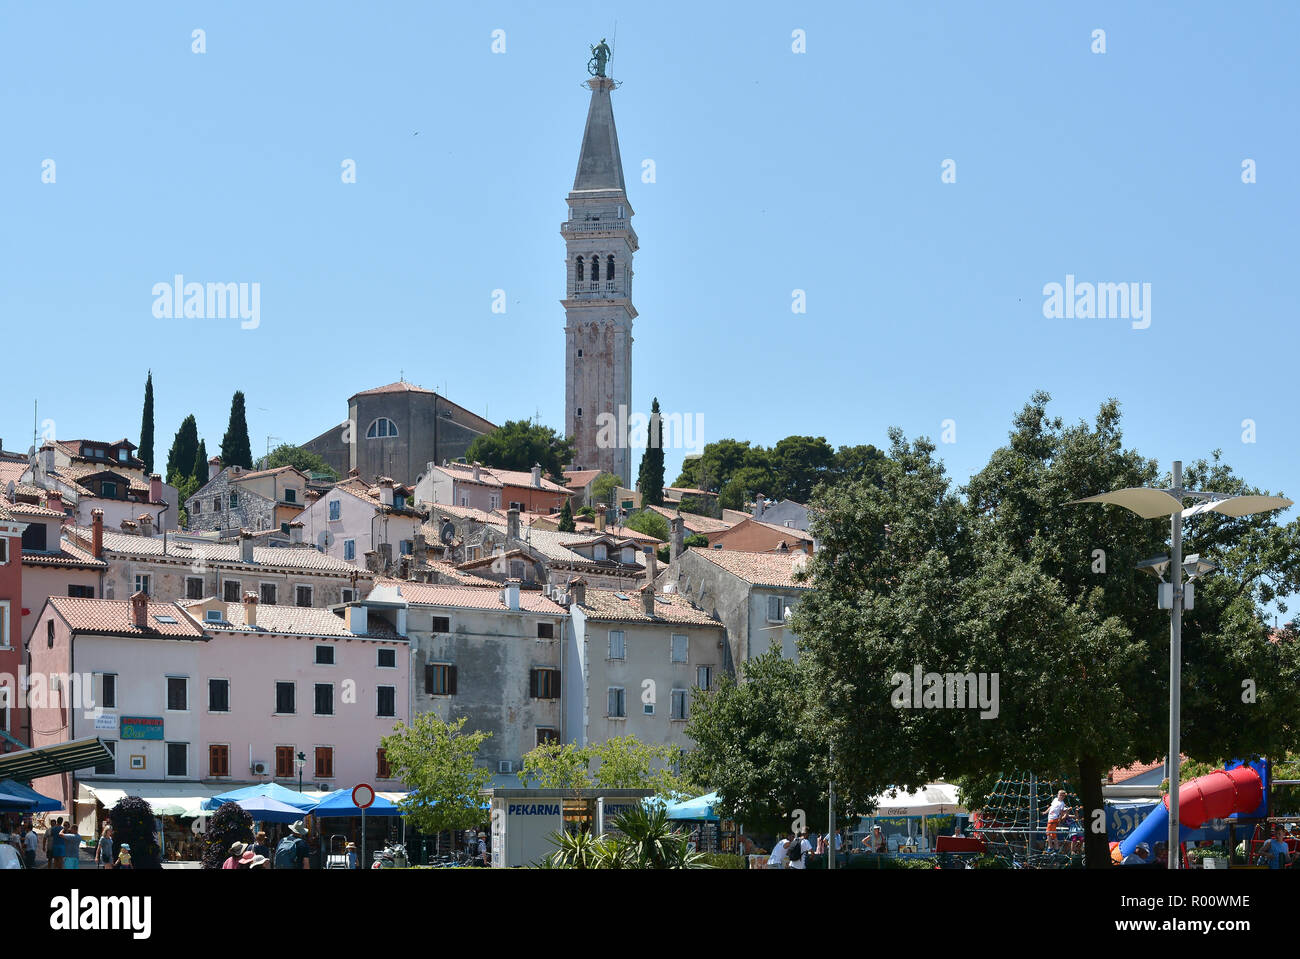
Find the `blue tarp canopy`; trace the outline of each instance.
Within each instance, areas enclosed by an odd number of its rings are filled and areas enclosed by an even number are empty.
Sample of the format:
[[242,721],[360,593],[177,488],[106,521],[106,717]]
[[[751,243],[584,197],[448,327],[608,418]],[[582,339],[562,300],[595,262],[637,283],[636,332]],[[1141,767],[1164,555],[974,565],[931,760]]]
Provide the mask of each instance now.
[[303,818],[304,811],[298,808],[268,796],[255,796],[234,801],[242,808],[251,814],[254,821],[277,823],[293,823]]
[[[319,817],[358,817],[362,815],[362,809],[353,803],[351,788],[343,788],[328,794],[320,800],[313,811],[313,815]],[[398,805],[380,795],[376,794],[372,805],[365,810],[366,816],[400,816],[405,814]]]
[[316,801],[298,792],[293,791],[273,782],[269,782],[238,789],[212,797],[202,803],[202,808],[210,811],[227,802],[234,802],[261,797],[271,798],[300,810],[303,815],[311,812],[316,805]]
[[11,779],[0,781],[0,811],[12,812],[23,811],[39,812],[59,810],[63,808],[63,803],[38,793],[26,785]]
[[715,791],[704,795],[674,803],[669,803],[666,808],[667,816],[670,820],[693,820],[716,821],[720,818],[713,809],[718,800],[718,793]]

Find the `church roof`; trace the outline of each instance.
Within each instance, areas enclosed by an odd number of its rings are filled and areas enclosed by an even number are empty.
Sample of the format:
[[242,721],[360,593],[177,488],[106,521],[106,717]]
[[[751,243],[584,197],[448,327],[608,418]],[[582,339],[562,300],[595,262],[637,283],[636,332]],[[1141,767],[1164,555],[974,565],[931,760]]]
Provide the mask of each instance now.
[[607,190],[625,191],[625,184],[617,134],[610,95],[614,85],[612,81],[597,77],[590,81],[592,92],[580,156],[572,192]]

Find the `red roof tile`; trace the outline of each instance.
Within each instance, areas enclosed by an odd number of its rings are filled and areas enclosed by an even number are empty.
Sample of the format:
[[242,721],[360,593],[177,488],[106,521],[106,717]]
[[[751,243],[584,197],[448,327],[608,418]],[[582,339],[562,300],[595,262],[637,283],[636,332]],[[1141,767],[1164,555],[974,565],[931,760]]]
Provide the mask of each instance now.
[[[148,629],[139,629],[132,621],[130,600],[116,600],[51,597],[48,602],[75,632],[146,637],[161,636],[196,639],[203,637],[203,631],[192,622],[177,604],[149,602],[148,607]],[[171,623],[160,621],[159,616],[169,617],[176,621]]]

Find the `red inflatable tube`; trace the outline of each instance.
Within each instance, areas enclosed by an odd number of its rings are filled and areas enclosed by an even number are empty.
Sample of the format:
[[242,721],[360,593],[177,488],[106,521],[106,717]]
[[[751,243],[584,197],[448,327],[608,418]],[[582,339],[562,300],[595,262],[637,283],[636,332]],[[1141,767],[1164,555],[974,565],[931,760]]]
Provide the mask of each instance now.
[[[1230,770],[1219,770],[1182,784],[1179,791],[1179,820],[1182,827],[1195,830],[1208,820],[1228,817],[1234,813],[1256,809],[1262,800],[1262,784],[1256,771],[1247,765]],[[1163,804],[1168,807],[1168,796]]]

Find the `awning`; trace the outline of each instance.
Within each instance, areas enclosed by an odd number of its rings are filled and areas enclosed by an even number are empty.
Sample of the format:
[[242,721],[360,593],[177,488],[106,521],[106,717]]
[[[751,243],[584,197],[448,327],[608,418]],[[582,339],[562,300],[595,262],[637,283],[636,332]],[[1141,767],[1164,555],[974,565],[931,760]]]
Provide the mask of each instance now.
[[220,792],[224,787],[181,782],[146,782],[134,783],[118,780],[79,783],[92,797],[110,809],[122,798],[128,795],[146,799],[155,815],[195,817],[203,814],[202,803]]
[[926,785],[915,791],[894,790],[876,797],[874,817],[885,818],[945,815],[957,813],[962,814],[968,812],[958,801],[957,786],[940,782]]
[[11,780],[0,781],[0,811],[27,811],[31,812],[60,810],[64,807],[60,801],[42,795],[24,784]]
[[236,789],[218,792],[203,803],[204,810],[214,810],[225,802],[242,800],[262,796],[268,797],[302,810],[305,816],[316,804],[317,800],[304,793],[296,792],[272,781]]
[[113,757],[98,736],[0,754],[0,779],[11,778],[23,782],[111,762]]
[[[359,817],[362,813],[361,809],[355,805],[351,797],[352,789],[346,787],[325,795],[311,813],[318,818],[333,817]],[[405,814],[396,804],[376,794],[373,804],[364,811],[367,816],[382,816],[387,817],[400,816]]]
[[714,805],[719,799],[717,791],[694,798],[675,803],[669,803],[666,808],[667,818],[671,820],[695,820],[718,821],[719,817],[714,810]]

